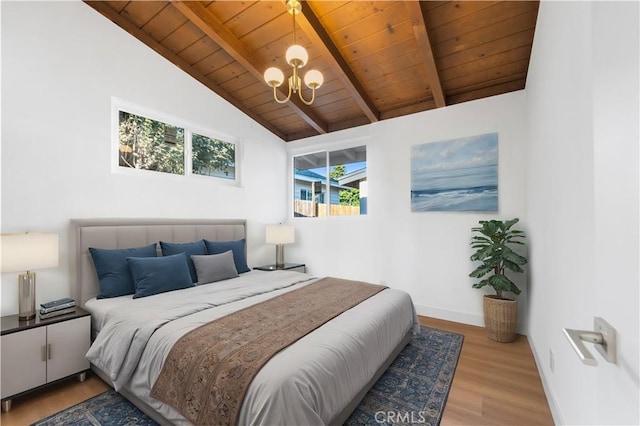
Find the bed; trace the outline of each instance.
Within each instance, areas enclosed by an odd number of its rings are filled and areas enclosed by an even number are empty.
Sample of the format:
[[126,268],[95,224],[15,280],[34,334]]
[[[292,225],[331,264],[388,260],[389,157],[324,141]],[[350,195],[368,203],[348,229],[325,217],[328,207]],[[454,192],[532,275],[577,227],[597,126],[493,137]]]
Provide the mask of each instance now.
[[[72,274],[72,295],[80,305],[92,313],[92,331],[91,368],[100,377],[160,424],[192,424],[174,407],[149,396],[173,346],[184,335],[203,325],[254,305],[318,283],[323,279],[292,271],[248,271],[235,278],[135,299],[130,295],[96,300],[99,290],[98,279],[89,248],[118,249],[143,246],[160,242],[186,243],[203,239],[216,242],[237,241],[247,238],[246,220],[147,219],[73,219],[70,225],[70,258]],[[327,322],[275,354],[253,378],[244,396],[237,424],[342,424],[375,382],[409,341],[416,328],[416,315],[410,298],[406,293],[393,289],[384,289]]]

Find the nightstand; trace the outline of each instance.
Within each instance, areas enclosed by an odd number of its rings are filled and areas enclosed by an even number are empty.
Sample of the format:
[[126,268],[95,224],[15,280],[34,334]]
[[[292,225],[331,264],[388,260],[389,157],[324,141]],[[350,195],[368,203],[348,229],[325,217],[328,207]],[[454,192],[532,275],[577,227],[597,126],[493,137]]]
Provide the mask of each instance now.
[[20,322],[17,315],[1,317],[0,347],[1,351],[1,386],[2,412],[11,410],[11,398],[61,379],[77,374],[78,381],[84,381],[90,364],[85,357],[91,343],[91,318],[89,313],[76,307],[76,312],[49,319],[41,320],[38,314],[35,319]]
[[255,267],[252,269],[256,270],[267,271],[284,270],[288,270],[292,271],[306,273],[306,264],[294,263],[286,263],[282,266],[277,266],[276,264],[272,264]]

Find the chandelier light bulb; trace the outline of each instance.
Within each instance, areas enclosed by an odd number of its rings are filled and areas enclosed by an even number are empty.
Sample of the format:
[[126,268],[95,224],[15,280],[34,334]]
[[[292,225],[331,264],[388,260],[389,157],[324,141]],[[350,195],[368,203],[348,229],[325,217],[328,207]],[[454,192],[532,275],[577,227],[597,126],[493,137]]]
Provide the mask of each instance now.
[[284,79],[284,74],[279,68],[275,67],[269,67],[264,73],[264,78],[268,85],[272,87],[279,87],[283,83]]
[[294,67],[301,68],[305,66],[308,60],[308,54],[305,48],[299,45],[294,44],[287,49],[285,57],[286,57],[287,63]]
[[310,88],[314,89],[319,88],[322,86],[324,79],[322,73],[316,69],[312,69],[305,74],[304,79],[304,83]]

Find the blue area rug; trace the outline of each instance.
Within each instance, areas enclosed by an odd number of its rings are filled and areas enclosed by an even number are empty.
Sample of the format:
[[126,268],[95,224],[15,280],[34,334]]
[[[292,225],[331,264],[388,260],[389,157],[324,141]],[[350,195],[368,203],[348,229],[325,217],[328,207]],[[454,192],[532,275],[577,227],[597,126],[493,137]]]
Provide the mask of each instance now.
[[135,425],[144,426],[157,426],[158,424],[113,389],[111,389],[105,392],[42,420],[35,422],[30,426],[131,426]]
[[[367,394],[346,422],[345,425],[387,425],[410,424],[438,425],[441,419],[463,342],[463,335],[421,326],[421,330],[401,352],[388,369]],[[154,426],[158,424],[112,389],[90,399],[37,422],[31,426],[85,426],[123,426],[127,425]]]
[[369,391],[345,423],[347,425],[389,425],[408,424],[439,425],[442,416],[459,357],[463,341],[462,335],[422,326],[420,335],[414,335],[410,343],[405,347],[387,370]]

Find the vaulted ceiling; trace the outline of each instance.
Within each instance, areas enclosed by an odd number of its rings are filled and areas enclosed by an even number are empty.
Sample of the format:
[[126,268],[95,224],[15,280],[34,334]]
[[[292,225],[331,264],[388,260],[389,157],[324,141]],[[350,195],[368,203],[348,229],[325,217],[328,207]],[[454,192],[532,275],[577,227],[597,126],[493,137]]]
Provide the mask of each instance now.
[[[296,39],[309,53],[309,62],[303,70],[315,68],[324,74],[324,84],[316,92],[315,102],[308,107],[294,95],[285,105],[275,102],[272,88],[264,82],[263,73],[268,67],[276,66],[284,71],[286,78],[292,73],[283,56],[293,37],[291,15],[286,12],[284,1],[224,1],[90,1],[86,3],[285,141],[290,141],[418,112],[523,89],[525,85],[538,8],[538,1],[303,1],[301,14],[296,15]],[[286,80],[278,94],[281,99],[287,95]],[[310,98],[310,90],[305,87],[303,94]]]

